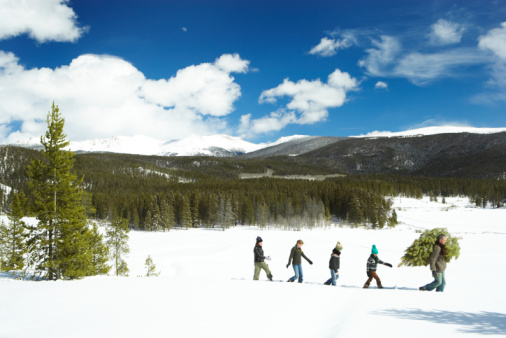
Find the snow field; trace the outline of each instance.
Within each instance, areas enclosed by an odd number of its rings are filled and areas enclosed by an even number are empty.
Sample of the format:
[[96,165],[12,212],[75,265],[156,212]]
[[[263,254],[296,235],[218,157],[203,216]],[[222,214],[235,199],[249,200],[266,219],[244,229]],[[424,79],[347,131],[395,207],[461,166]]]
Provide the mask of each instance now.
[[[503,267],[506,256],[506,209],[482,209],[470,207],[466,198],[448,198],[446,204],[404,198],[393,201],[401,224],[395,229],[374,230],[341,228],[333,228],[294,232],[243,227],[227,230],[173,230],[167,233],[130,232],[130,253],[126,260],[131,271],[130,277],[92,277],[77,281],[37,282],[13,280],[5,274],[0,275],[0,337],[288,337],[363,337],[373,335],[380,337],[425,337],[433,335],[448,337],[506,336],[506,295],[502,281],[506,274]],[[432,281],[429,267],[397,267],[405,249],[420,235],[414,230],[445,226],[455,235],[460,236],[461,257],[450,262],[446,273],[447,287],[444,293],[420,292],[416,288]],[[293,274],[292,268],[286,268],[290,250],[298,238],[304,241],[303,251],[315,263],[311,266],[303,259],[304,284],[285,283]],[[365,266],[372,244],[377,244],[380,259],[393,264],[393,269],[379,264],[378,273],[386,289],[377,290],[373,280],[372,289],[361,289],[366,279]],[[253,250],[256,236],[263,237],[265,254],[273,258],[268,263],[276,282],[269,282],[262,270],[259,281],[253,281]],[[331,251],[338,240],[344,245],[337,287],[321,285],[330,277],[328,266]],[[144,262],[150,254],[161,276],[155,278],[136,278],[145,273]]]

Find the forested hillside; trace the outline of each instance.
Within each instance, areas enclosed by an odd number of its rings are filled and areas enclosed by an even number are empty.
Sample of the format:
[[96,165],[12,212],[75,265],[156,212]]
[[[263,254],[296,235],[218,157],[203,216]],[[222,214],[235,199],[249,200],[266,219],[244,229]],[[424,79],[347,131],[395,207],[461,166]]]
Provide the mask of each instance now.
[[[283,157],[256,159],[201,157],[167,157],[98,153],[77,154],[74,169],[78,177],[84,176],[83,186],[91,195],[90,217],[104,219],[126,218],[132,228],[148,230],[165,230],[175,227],[228,227],[240,224],[256,224],[262,226],[277,226],[289,229],[297,229],[302,227],[323,226],[331,219],[357,224],[369,223],[375,226],[395,225],[395,218],[388,197],[400,194],[411,197],[420,197],[425,194],[440,198],[457,195],[468,196],[479,205],[490,203],[494,205],[500,204],[506,196],[506,181],[463,178],[435,178],[415,176],[371,175],[349,175],[339,178],[329,178],[323,181],[287,180],[275,176],[292,174],[307,175],[346,173],[325,164],[323,159],[315,160],[293,157]],[[31,159],[39,157],[39,151],[15,147],[0,147],[0,183],[26,193],[26,169]],[[239,173],[264,173],[267,169],[274,170],[274,177],[240,181]],[[0,189],[3,211],[10,205],[11,195]]]
[[366,138],[348,138],[301,155],[299,156],[305,160],[321,161],[325,167],[338,169],[347,173],[417,175],[421,176],[444,177],[495,178],[506,178],[506,132],[490,134],[472,134],[468,133],[448,134],[442,134],[414,137]]

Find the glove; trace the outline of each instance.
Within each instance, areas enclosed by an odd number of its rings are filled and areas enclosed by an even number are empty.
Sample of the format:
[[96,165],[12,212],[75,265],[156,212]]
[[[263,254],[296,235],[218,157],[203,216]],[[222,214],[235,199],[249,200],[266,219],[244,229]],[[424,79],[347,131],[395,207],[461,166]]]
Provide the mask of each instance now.
[[290,264],[287,264],[286,267],[286,268],[290,268],[289,267]]
[[388,263],[383,264],[387,266],[391,268],[392,268],[392,264]]
[[368,271],[366,272],[368,277],[371,277],[371,273]]
[[314,263],[312,261],[308,259],[309,264],[312,265]]
[[435,278],[437,278],[437,271],[432,271],[432,276]]
[[265,259],[266,260],[270,261],[272,259],[270,258],[272,257],[269,256],[265,257]]

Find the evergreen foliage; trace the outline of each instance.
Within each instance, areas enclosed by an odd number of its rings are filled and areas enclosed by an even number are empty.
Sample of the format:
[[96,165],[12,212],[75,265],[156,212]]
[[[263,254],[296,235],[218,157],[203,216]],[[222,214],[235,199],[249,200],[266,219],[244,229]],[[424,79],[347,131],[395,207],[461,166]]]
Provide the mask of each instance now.
[[425,266],[429,264],[429,259],[437,239],[440,234],[446,234],[447,240],[445,247],[447,253],[446,260],[448,262],[453,258],[458,259],[460,254],[460,246],[456,237],[452,237],[445,228],[436,228],[431,230],[425,230],[405,251],[405,255],[401,258],[401,262],[398,266],[406,265],[407,266]]
[[147,277],[157,276],[161,273],[156,271],[156,266],[153,261],[149,254],[145,262],[145,266],[147,271],[146,276]]
[[105,275],[109,273],[111,266],[107,264],[110,255],[109,252],[109,248],[104,241],[104,236],[99,232],[98,227],[94,222],[91,229],[91,235],[89,238],[90,242],[88,247],[91,247],[92,265],[94,269],[89,275]]
[[116,272],[116,276],[127,276],[129,271],[126,262],[122,259],[130,250],[128,244],[129,235],[128,234],[130,230],[128,226],[127,220],[121,218],[111,223],[108,227],[106,231],[107,245],[109,246],[111,253],[111,257],[114,263],[115,270]]
[[[336,174],[319,161],[297,162],[297,158],[282,157],[259,159],[201,157],[166,157],[117,154],[90,153],[76,155],[75,170],[78,176],[85,176],[82,187],[91,195],[90,207],[97,211],[92,217],[101,220],[110,220],[119,217],[127,219],[130,228],[148,231],[156,230],[166,231],[173,228],[218,227],[223,229],[238,225],[257,225],[261,227],[277,227],[285,230],[326,226],[330,220],[354,226],[368,225],[375,227],[394,226],[396,222],[389,198],[395,196],[420,198],[425,195],[441,201],[450,196],[467,196],[475,205],[498,207],[506,197],[506,179],[494,180],[463,178],[448,178],[382,175],[350,175],[338,178],[328,178],[324,181],[290,180],[272,177],[244,180],[238,178],[240,173],[262,173],[271,168],[279,175]],[[21,172],[16,173],[19,161],[44,159],[39,152],[13,147],[0,148],[0,157],[6,155],[13,164],[14,172],[0,163],[0,183],[26,192],[26,176]],[[10,204],[12,197],[7,194],[3,199]]]
[[30,228],[29,253],[29,264],[44,278],[49,280],[62,279],[74,279],[95,274],[102,269],[95,267],[94,248],[97,244],[88,225],[85,205],[86,193],[81,186],[83,178],[78,179],[73,171],[74,159],[74,153],[68,150],[64,150],[69,144],[63,131],[64,119],[59,112],[59,108],[53,104],[51,112],[48,113],[46,122],[48,127],[45,136],[41,137],[42,152],[40,158],[32,160],[27,172],[29,190],[32,204],[31,208],[38,221],[37,227]]
[[0,269],[4,271],[17,270],[21,270],[25,267],[24,256],[27,252],[26,239],[27,235],[26,226],[22,219],[24,216],[23,205],[24,195],[14,194],[11,205],[10,211],[8,214],[9,224],[6,226],[3,222],[0,226],[0,244],[3,253],[0,262]]

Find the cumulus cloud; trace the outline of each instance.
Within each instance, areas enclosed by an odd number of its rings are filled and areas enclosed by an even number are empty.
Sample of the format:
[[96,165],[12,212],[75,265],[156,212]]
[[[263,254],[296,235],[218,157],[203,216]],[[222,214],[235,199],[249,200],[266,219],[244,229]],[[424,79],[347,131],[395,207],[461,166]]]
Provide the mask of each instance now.
[[429,35],[430,41],[432,44],[439,45],[445,45],[458,43],[461,41],[465,28],[461,25],[457,23],[448,21],[443,19],[441,19],[434,23],[431,27],[431,31]]
[[478,45],[480,49],[491,51],[498,57],[502,60],[506,62],[506,22],[503,22],[500,28],[495,28],[491,30],[485,35],[479,37],[479,43]]
[[237,73],[246,73],[249,69],[249,65],[250,61],[246,60],[242,60],[239,55],[240,54],[234,53],[236,54],[225,54],[221,56],[215,61],[215,65],[222,70],[228,73],[234,72]]
[[17,36],[22,34],[26,34],[41,43],[49,41],[57,41],[61,42],[65,41],[72,42],[80,38],[86,29],[77,25],[77,17],[73,9],[68,6],[68,0],[0,0],[0,40]]
[[[234,82],[231,72],[246,72],[248,61],[242,60],[238,55],[222,56],[213,63],[204,63],[187,67],[178,71],[176,75],[168,79],[154,80],[146,79],[144,75],[130,63],[118,57],[103,55],[81,55],[69,64],[54,69],[46,68],[25,69],[14,54],[0,51],[0,129],[3,133],[0,139],[11,142],[18,139],[41,135],[46,127],[44,120],[53,100],[58,104],[66,120],[66,132],[71,140],[79,140],[114,136],[143,134],[163,139],[173,139],[195,134],[206,134],[220,132],[225,124],[219,118],[233,111],[233,103],[241,94],[239,85]],[[14,122],[22,125],[19,131],[13,132],[6,127]]]
[[333,73],[328,76],[327,83],[324,83],[319,79],[311,81],[305,80],[301,80],[296,83],[286,79],[277,87],[262,92],[258,102],[263,103],[275,103],[281,98],[288,98],[288,103],[283,107],[268,115],[261,118],[252,120],[250,115],[246,115],[242,116],[239,131],[242,135],[247,137],[257,134],[280,130],[289,124],[312,124],[317,122],[326,120],[328,113],[328,109],[342,106],[346,101],[346,94],[350,91],[358,89],[358,83],[356,79],[351,77],[349,74],[336,69]]
[[312,48],[308,53],[314,55],[319,55],[325,57],[329,57],[335,55],[339,49],[345,49],[351,47],[351,42],[347,39],[330,39],[326,37],[321,39],[320,43]]
[[378,81],[375,85],[375,89],[388,89],[388,85],[387,83],[382,81]]

